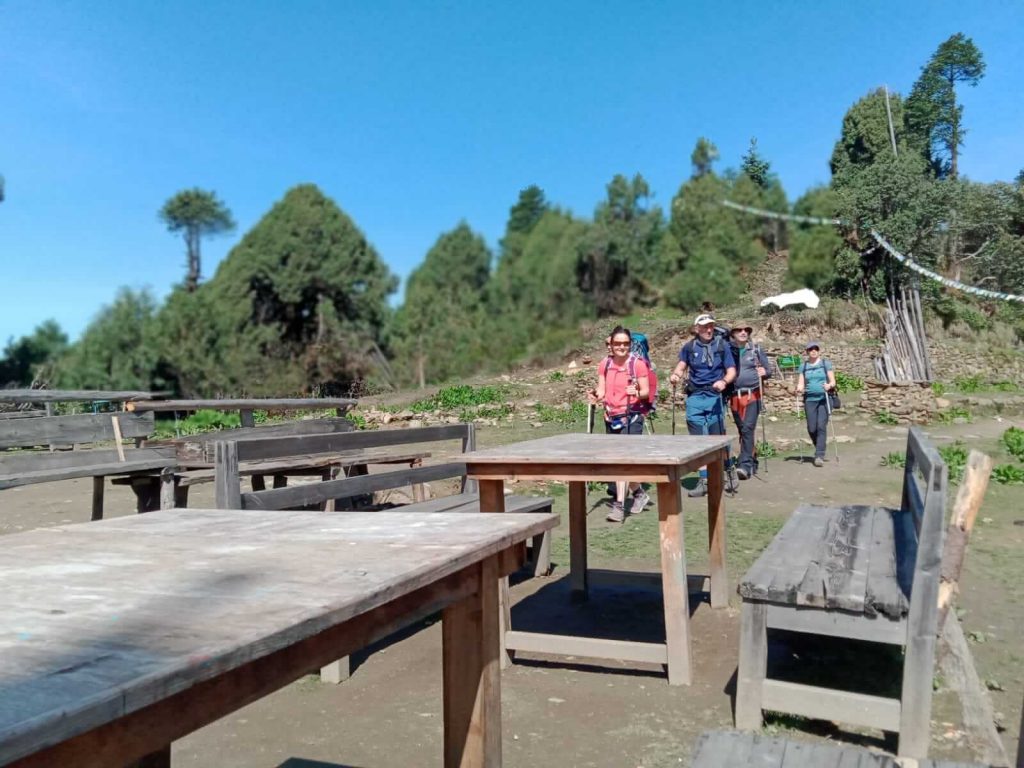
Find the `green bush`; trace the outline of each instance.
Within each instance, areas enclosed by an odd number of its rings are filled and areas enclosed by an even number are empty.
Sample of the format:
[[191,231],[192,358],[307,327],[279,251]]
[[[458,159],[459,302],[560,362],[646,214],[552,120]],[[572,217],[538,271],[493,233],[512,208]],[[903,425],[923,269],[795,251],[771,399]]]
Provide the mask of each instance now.
[[1002,434],[1001,440],[1009,453],[1019,460],[1024,461],[1024,430],[1016,427],[1011,427]]
[[1003,464],[995,467],[992,474],[993,478],[997,482],[1001,484],[1024,484],[1024,467],[1011,464]]
[[565,374],[561,371],[554,371],[549,374],[548,379],[549,382],[553,383],[562,382],[565,378]]
[[972,421],[970,412],[966,409],[960,406],[953,406],[937,413],[936,417],[939,422],[945,424],[953,423],[956,419],[960,418],[964,419],[968,422]]
[[949,480],[954,484],[958,484],[962,481],[968,457],[968,448],[959,440],[951,444],[944,446],[938,448],[938,451],[947,466]]
[[442,410],[463,410],[470,407],[489,404],[500,403],[510,394],[509,387],[490,385],[475,387],[468,385],[456,385],[443,388],[431,398],[417,401],[410,405],[410,409],[415,413],[421,413]]
[[958,391],[968,394],[978,392],[986,387],[981,377],[977,375],[967,377],[956,377],[954,380],[954,385]]
[[581,401],[574,401],[568,409],[549,406],[540,403],[535,406],[537,419],[543,422],[552,422],[561,424],[567,426],[586,418],[587,414],[587,406],[585,402]]
[[887,425],[897,425],[899,422],[897,417],[888,411],[882,411],[875,415],[875,420],[878,424]]
[[947,392],[946,386],[943,382],[936,381],[931,384],[931,388],[933,393],[936,397],[941,397]]
[[880,460],[880,465],[884,467],[897,468],[904,468],[906,464],[906,458],[904,453],[900,452],[890,452]]
[[776,456],[777,452],[772,443],[762,441],[756,444],[756,455],[760,458],[770,458]]
[[860,391],[864,389],[864,383],[861,378],[843,373],[839,371],[835,371],[835,378],[838,391],[842,393],[853,391]]

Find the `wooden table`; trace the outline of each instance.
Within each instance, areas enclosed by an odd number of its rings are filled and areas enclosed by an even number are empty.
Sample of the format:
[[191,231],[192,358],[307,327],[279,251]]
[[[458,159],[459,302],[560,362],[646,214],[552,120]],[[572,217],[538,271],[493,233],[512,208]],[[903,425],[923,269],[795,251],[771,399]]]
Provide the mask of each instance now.
[[[721,466],[730,438],[726,436],[634,436],[566,434],[464,454],[468,476],[479,480],[481,512],[503,512],[505,480],[520,479],[569,481],[570,575],[573,592],[585,598],[588,590],[586,481],[629,480],[656,484],[666,632],[666,644],[644,643],[512,631],[510,627],[504,634],[506,649],[587,657],[666,664],[670,685],[692,683],[688,588],[681,508],[680,478],[703,465]],[[725,521],[722,472],[710,471],[708,477],[707,509],[709,526],[710,594],[712,608],[722,608],[728,605],[728,580],[726,568]],[[507,606],[503,614],[508,624]]]
[[498,581],[521,561],[526,539],[558,524],[556,516],[537,514],[478,515],[456,514],[270,512],[223,510],[171,510],[5,536],[0,553],[0,766],[119,766],[144,758],[146,767],[169,765],[171,742],[390,632],[443,609],[444,765],[449,766],[500,766],[501,760]]

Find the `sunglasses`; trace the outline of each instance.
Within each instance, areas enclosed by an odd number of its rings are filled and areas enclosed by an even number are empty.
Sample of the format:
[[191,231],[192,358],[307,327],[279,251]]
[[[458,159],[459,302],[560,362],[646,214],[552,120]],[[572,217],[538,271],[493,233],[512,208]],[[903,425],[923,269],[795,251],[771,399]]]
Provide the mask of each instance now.
[[820,351],[819,348],[820,347],[814,346],[813,347],[809,347],[806,351]]
[[632,344],[628,341],[624,342],[616,342],[612,341],[610,345],[612,347],[628,347]]
[[752,333],[752,327],[744,327],[740,328],[733,328],[733,332],[739,333],[740,332],[744,332],[748,334],[748,335]]

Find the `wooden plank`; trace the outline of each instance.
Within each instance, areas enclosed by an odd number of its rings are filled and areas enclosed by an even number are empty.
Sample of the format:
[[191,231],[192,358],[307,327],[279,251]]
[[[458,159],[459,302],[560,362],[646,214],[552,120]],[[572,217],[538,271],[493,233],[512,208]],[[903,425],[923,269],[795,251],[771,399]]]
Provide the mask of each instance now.
[[960,623],[953,613],[942,628],[939,656],[939,663],[945,685],[955,692],[959,701],[968,743],[973,754],[977,756],[986,764],[998,766],[1009,766],[1010,762],[995,722],[995,715],[991,699],[978,674]]
[[735,723],[737,728],[748,730],[759,730],[762,725],[763,689],[767,671],[767,604],[763,602],[744,600],[741,607],[740,645],[737,675],[737,688],[735,708]]
[[[472,452],[476,450],[476,429],[474,424],[468,422],[465,436],[462,441],[462,453]],[[462,493],[474,493],[478,491],[478,486],[476,480],[467,476],[463,478]]]
[[668,654],[666,645],[661,643],[650,643],[517,631],[507,631],[505,638],[506,647],[510,650],[516,651],[609,660],[613,660],[657,664],[668,664]]
[[239,461],[248,461],[303,454],[352,451],[369,448],[463,439],[466,433],[466,425],[459,424],[408,429],[378,430],[373,431],[310,435],[239,440]]
[[243,509],[240,488],[240,481],[238,470],[237,443],[233,441],[223,441],[215,443],[216,459],[217,466],[215,482],[215,502],[218,509]]
[[615,435],[599,434],[561,434],[472,452],[466,456],[467,463],[474,465],[574,464],[587,463],[592,465],[615,466],[625,464],[681,467],[694,462],[704,463],[711,460],[730,444],[729,436],[691,436],[643,435],[627,442]]
[[773,604],[768,605],[768,627],[798,632],[897,645],[904,645],[907,637],[907,618],[893,619],[880,614],[872,615],[836,610]]
[[[343,499],[383,490],[419,483],[461,476],[464,472],[464,464],[448,463],[352,477],[294,486],[289,488],[268,490],[241,494],[239,509],[286,509],[320,503],[329,499]],[[241,445],[232,441],[235,446]]]
[[52,443],[91,443],[115,439],[111,418],[117,418],[123,437],[127,438],[144,437],[152,434],[154,427],[154,417],[150,414],[136,414],[120,413],[115,415],[107,414],[95,414],[46,417],[11,421],[0,426],[0,448],[43,446]]
[[866,581],[870,555],[875,508],[863,506],[847,505],[839,508],[817,508],[828,520],[824,537],[819,543],[820,550],[805,552],[809,565],[797,590],[797,604],[863,612],[865,608]]
[[100,401],[119,402],[151,398],[155,395],[147,391],[93,390],[60,390],[38,389],[0,389],[0,403],[47,403],[70,402],[96,402]]
[[709,567],[711,579],[710,601],[712,608],[723,608],[728,606],[729,598],[729,588],[726,561],[726,526],[723,475],[717,468],[724,465],[725,456],[723,451],[719,459],[709,461],[707,502],[708,512],[709,544]]
[[[324,418],[322,419],[304,419],[275,424],[265,424],[251,428],[242,428],[212,432],[176,438],[165,443],[176,447],[179,459],[184,463],[197,462],[201,464],[212,463],[212,443],[219,440],[229,439],[244,440],[332,433],[345,433],[352,432],[354,428],[351,422],[344,418]],[[150,441],[149,445],[160,445],[164,444]]]
[[229,411],[246,409],[251,410],[280,411],[288,410],[349,409],[357,405],[358,401],[350,398],[243,398],[241,399],[199,399],[177,400],[136,400],[128,403],[126,407],[128,411],[143,412],[189,412],[202,409]]
[[901,537],[906,535],[907,529],[905,525],[910,515],[897,510],[881,508],[876,512],[872,528],[871,550],[869,558],[865,590],[865,612],[868,616],[879,614],[893,618],[905,617],[909,611],[909,599],[899,584],[896,546],[896,529],[899,524],[902,530]]
[[892,731],[898,729],[900,720],[900,700],[844,691],[840,691],[783,681],[768,679],[763,682],[762,709],[794,714],[815,719],[835,720],[844,723]]
[[689,605],[681,498],[678,470],[672,469],[668,481],[657,486],[663,598],[666,636],[669,685],[689,685],[692,681],[692,646],[689,628]]
[[921,759],[926,757],[930,741],[930,723],[935,642],[938,616],[938,593],[942,553],[943,518],[948,482],[947,467],[936,454],[931,463],[931,471],[928,477],[927,494],[917,550],[908,620],[908,639],[905,653],[902,691],[899,748],[900,755]]
[[253,410],[250,408],[242,408],[239,412],[241,428],[256,428]]
[[628,481],[648,483],[664,483],[668,475],[668,467],[664,465],[632,465],[626,468],[621,464],[603,464],[582,459],[577,463],[524,464],[508,463],[501,464],[493,462],[485,464],[473,464],[471,458],[474,454],[466,454],[467,475],[479,479],[534,480],[547,480],[573,482],[588,479],[606,481]]
[[175,459],[161,458],[153,458],[137,460],[133,458],[135,451],[129,451],[125,463],[117,462],[102,464],[87,464],[61,469],[47,470],[36,472],[24,472],[14,476],[0,476],[0,490],[37,483],[49,482],[86,477],[125,475],[135,472],[145,472],[173,465]]
[[587,523],[586,482],[573,481],[569,483],[568,491],[570,551],[570,580],[573,596],[577,599],[586,599],[588,594],[587,539]]
[[[0,476],[15,475],[27,472],[35,472],[114,463],[120,460],[115,449],[89,449],[81,450],[52,452],[46,451],[20,451],[9,454],[0,453]],[[152,459],[163,459],[168,466],[176,462],[173,448],[146,448],[130,449],[126,454],[126,459],[133,461]]]
[[500,686],[498,593],[496,586],[498,579],[497,559],[492,556],[477,566],[473,594],[445,608],[442,617],[443,675],[444,765],[448,768],[501,768],[501,707]]
[[110,417],[113,436],[119,462],[125,462],[125,454],[124,447],[122,442],[124,438],[120,426],[118,414]]

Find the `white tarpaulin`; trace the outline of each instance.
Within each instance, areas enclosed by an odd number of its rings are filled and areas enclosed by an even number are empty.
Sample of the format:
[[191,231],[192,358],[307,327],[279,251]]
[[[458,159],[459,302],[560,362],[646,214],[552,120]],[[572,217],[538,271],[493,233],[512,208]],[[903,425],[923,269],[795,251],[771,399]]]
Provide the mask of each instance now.
[[803,304],[813,309],[818,307],[820,300],[813,290],[805,288],[793,292],[785,293],[763,299],[760,303],[761,308],[770,304],[774,304],[781,308],[792,305]]

